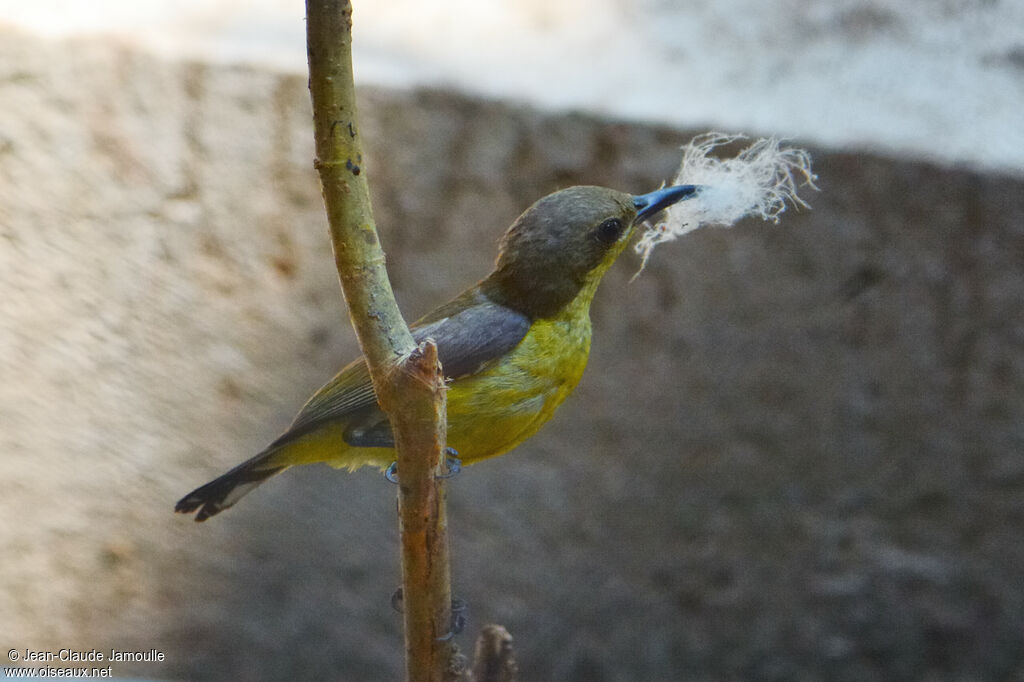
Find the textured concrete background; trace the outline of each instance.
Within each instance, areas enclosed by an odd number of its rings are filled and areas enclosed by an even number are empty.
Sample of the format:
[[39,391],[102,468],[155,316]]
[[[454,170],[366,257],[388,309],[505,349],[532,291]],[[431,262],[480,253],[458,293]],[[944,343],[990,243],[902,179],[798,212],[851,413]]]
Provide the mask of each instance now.
[[[510,456],[466,470],[451,486],[456,593],[470,603],[470,633],[498,621],[515,635],[524,679],[1005,679],[1024,676],[1024,545],[1019,541],[1024,515],[1024,181],[880,158],[816,149],[822,193],[810,197],[814,211],[787,215],[780,228],[747,222],[731,230],[705,230],[658,250],[641,278],[628,282],[638,262],[628,255],[607,278],[593,310],[596,333],[590,367],[577,393],[544,432]],[[342,474],[319,466],[288,472],[218,519],[199,526],[170,512],[178,496],[254,452],[285,427],[305,397],[354,353],[332,267],[312,157],[305,79],[250,70],[167,63],[93,42],[42,43],[5,33],[0,41],[0,291],[0,646],[161,649],[167,662],[119,667],[118,673],[184,679],[389,679],[400,671],[399,620],[388,604],[397,580],[393,489],[375,473]],[[529,202],[558,187],[583,182],[645,192],[673,173],[688,132],[553,115],[436,92],[365,91],[361,106],[377,215],[400,302],[412,318],[487,272],[501,231]]]

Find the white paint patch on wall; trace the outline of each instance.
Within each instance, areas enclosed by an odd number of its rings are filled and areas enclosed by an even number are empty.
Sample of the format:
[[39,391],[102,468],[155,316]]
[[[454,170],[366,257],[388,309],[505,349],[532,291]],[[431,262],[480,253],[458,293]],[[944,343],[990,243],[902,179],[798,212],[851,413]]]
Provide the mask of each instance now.
[[[572,108],[632,119],[776,135],[843,148],[871,149],[893,154],[1024,175],[1024,3],[1016,0],[836,0],[826,3],[803,0],[724,0],[713,3],[660,0],[565,0],[451,0],[441,3],[394,0],[355,4],[357,79],[391,86],[442,85],[490,97],[524,100],[546,108]],[[250,62],[290,71],[305,69],[303,5],[295,0],[96,0],[86,3],[75,0],[0,0],[0,21],[54,36],[98,32],[165,54],[213,60]]]

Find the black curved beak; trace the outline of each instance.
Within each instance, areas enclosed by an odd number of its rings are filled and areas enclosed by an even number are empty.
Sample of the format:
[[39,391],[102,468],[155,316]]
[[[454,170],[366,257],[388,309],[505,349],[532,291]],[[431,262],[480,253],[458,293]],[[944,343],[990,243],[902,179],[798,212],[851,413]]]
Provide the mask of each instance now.
[[634,196],[633,201],[638,213],[633,224],[639,223],[651,217],[660,211],[680,201],[691,198],[697,195],[701,189],[701,185],[681,185],[679,186],[666,187],[647,194]]

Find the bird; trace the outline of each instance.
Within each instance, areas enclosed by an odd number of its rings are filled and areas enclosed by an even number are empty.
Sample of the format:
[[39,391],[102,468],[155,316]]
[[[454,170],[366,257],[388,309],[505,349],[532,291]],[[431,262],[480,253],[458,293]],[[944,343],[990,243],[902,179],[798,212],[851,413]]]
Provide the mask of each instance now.
[[[493,270],[488,276],[409,326],[416,343],[433,338],[447,386],[447,443],[467,465],[505,453],[534,435],[578,385],[588,361],[592,332],[589,310],[600,281],[625,247],[635,229],[672,204],[698,195],[701,185],[677,185],[638,195],[598,186],[574,186],[546,195],[524,211],[503,234]],[[388,419],[377,403],[365,358],[360,357],[346,366],[307,401],[287,430],[258,454],[184,496],[174,509],[202,521],[228,508],[265,481],[292,466],[321,462],[351,471],[367,465],[385,469],[395,461],[394,440]]]

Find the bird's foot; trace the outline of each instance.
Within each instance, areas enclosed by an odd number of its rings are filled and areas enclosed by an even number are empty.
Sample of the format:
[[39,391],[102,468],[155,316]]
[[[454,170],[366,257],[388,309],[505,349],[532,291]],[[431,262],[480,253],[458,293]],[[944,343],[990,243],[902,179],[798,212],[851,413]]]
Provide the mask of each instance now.
[[453,598],[451,602],[451,622],[449,632],[438,638],[438,641],[447,641],[452,639],[464,630],[467,620],[466,613],[468,610],[468,605],[466,601],[459,598]]
[[443,479],[451,478],[461,472],[462,468],[462,463],[458,451],[451,447],[445,447],[445,461],[446,473],[437,475],[436,478]]
[[[464,600],[459,598],[453,598],[450,605],[451,616],[450,629],[446,634],[438,638],[438,641],[449,641],[464,630],[467,620],[468,603]],[[394,592],[391,598],[391,605],[393,610],[398,613],[404,613],[404,596],[403,589],[400,585]]]
[[[450,447],[446,447],[445,452],[445,463],[446,473],[435,475],[439,479],[446,479],[451,478],[461,472],[462,466],[461,460],[458,456],[458,451]],[[396,484],[399,482],[398,475],[398,466],[397,462],[392,462],[390,466],[385,470],[384,475],[389,482]]]

